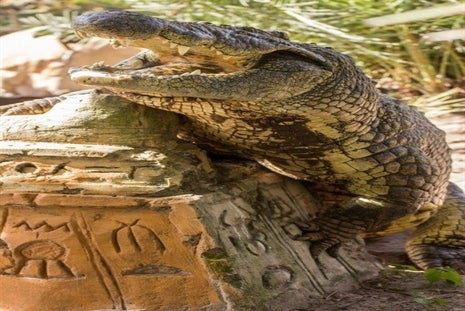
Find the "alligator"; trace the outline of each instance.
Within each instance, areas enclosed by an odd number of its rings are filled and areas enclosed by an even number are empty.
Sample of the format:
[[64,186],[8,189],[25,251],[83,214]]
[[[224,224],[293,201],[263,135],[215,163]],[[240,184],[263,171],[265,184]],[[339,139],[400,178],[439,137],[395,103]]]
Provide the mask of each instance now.
[[185,120],[185,129],[178,135],[212,152],[233,155],[254,160],[270,170],[303,182],[316,192],[321,203],[321,211],[308,223],[296,223],[302,232],[297,239],[308,241],[311,254],[317,261],[322,251],[336,257],[342,243],[359,236],[374,236],[394,233],[417,227],[406,244],[406,250],[411,260],[420,268],[450,266],[465,273],[465,194],[448,180],[451,169],[450,150],[445,140],[445,134],[426,119],[422,113],[402,101],[392,98],[378,91],[374,82],[359,69],[352,58],[329,48],[310,43],[292,42],[285,32],[266,31],[249,27],[170,21],[126,11],[105,11],[81,15],[74,20],[72,26],[80,37],[98,37],[111,39],[113,46],[130,46],[142,48],[140,53],[113,66],[99,64],[69,69],[70,78],[76,82],[116,94],[135,103],[180,114]]

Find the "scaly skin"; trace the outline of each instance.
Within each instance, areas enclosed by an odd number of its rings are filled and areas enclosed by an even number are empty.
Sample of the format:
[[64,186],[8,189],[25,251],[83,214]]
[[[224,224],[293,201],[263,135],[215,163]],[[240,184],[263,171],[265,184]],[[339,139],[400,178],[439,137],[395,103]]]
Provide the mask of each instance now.
[[56,104],[60,102],[65,98],[61,97],[51,97],[49,98],[37,99],[19,103],[1,106],[0,109],[0,116],[16,115],[27,114],[41,114],[46,112],[52,108]]
[[301,238],[311,242],[310,250],[316,259],[323,250],[334,255],[341,243],[360,234],[391,233],[417,225],[436,214],[415,233],[406,247],[412,260],[423,269],[448,264],[464,272],[465,252],[465,197],[451,186],[450,195],[445,201],[451,164],[450,151],[445,141],[444,134],[415,109],[379,93],[371,80],[356,67],[352,59],[331,49],[290,41],[284,33],[264,31],[247,27],[219,26],[210,24],[172,22],[128,12],[102,12],[79,16],[72,25],[81,36],[95,36],[113,39],[117,45],[129,45],[149,49],[113,67],[100,65],[70,69],[70,77],[76,82],[111,91],[136,103],[181,114],[190,121],[190,126],[184,133],[184,137],[210,149],[234,153],[257,161],[269,169],[292,178],[309,181],[318,190],[325,207],[312,224],[301,225],[303,233]]

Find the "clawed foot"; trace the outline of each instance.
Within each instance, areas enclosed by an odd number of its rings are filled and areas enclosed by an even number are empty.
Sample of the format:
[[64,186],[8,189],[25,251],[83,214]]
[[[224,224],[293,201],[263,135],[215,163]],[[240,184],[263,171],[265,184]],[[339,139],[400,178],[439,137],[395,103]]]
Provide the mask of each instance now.
[[317,262],[319,257],[324,251],[332,257],[337,258],[341,246],[344,242],[355,239],[359,233],[363,231],[361,227],[351,223],[344,222],[331,218],[322,217],[314,219],[311,223],[296,223],[296,224],[302,232],[301,236],[297,237],[297,240],[302,240],[311,242],[310,249],[310,253]]
[[462,274],[465,274],[465,195],[461,189],[451,182],[448,187],[447,197],[442,206],[435,215],[418,227],[409,238],[406,244],[406,250],[409,257],[419,268],[426,269],[447,266],[453,268]]

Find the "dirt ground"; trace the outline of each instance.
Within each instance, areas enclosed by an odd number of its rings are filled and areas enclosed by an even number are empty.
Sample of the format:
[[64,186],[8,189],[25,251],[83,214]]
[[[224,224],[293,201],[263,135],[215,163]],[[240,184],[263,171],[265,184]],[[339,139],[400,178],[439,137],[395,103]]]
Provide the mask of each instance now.
[[[325,299],[315,299],[313,305],[309,306],[307,310],[330,311],[342,310],[353,311],[411,311],[430,310],[465,311],[465,285],[457,286],[449,284],[443,280],[431,284],[425,277],[423,271],[413,271],[396,268],[389,268],[382,271],[378,277],[361,284],[361,288],[350,292],[329,294]],[[408,235],[408,232],[389,237],[367,240],[367,248],[371,253],[381,258],[386,264],[407,265],[412,265],[405,253],[403,246]],[[465,284],[465,276],[461,277]]]
[[[323,299],[315,299],[313,304],[306,310],[331,311],[341,310],[354,311],[402,311],[406,310],[410,311],[431,310],[465,311],[465,286],[458,286],[450,285],[443,281],[431,284],[425,277],[422,272],[398,270],[399,269],[386,269],[381,272],[378,278],[362,283],[360,289],[345,293],[334,293]],[[465,275],[462,278],[465,283]]]

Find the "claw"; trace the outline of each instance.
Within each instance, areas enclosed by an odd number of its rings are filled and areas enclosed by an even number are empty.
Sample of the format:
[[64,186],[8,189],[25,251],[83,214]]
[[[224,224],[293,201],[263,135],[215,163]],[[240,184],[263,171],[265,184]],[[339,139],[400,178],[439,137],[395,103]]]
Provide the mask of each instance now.
[[[294,239],[298,240],[311,242],[309,249],[314,260],[318,261],[318,257],[325,251],[329,256],[336,258],[339,256],[339,251],[342,244],[345,241],[356,238],[359,230],[356,226],[348,222],[345,225],[344,230],[337,230],[341,228],[335,226],[331,223],[333,219],[317,218],[313,221],[304,223],[300,222],[293,222],[302,232],[299,236]],[[347,228],[355,228],[352,230],[347,230]]]
[[326,251],[328,255],[334,258],[338,258],[339,256],[339,252],[341,248],[342,244],[341,242],[338,243],[328,248]]
[[309,233],[304,233],[300,236],[296,238],[296,240],[313,242],[320,241],[324,239],[325,237],[323,233],[319,232],[307,232]]
[[299,227],[301,230],[306,231],[315,232],[320,230],[319,224],[312,222],[294,221],[295,225]]
[[310,247],[310,252],[313,258],[315,259],[319,257],[324,251],[327,251],[329,256],[333,257],[337,257],[337,251],[341,245],[341,241],[338,240],[340,239],[334,238],[327,238],[316,242],[312,243]]

